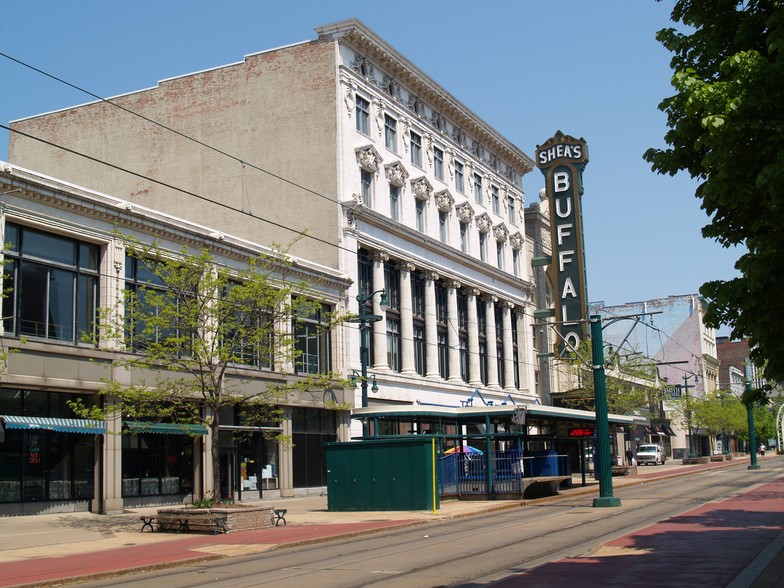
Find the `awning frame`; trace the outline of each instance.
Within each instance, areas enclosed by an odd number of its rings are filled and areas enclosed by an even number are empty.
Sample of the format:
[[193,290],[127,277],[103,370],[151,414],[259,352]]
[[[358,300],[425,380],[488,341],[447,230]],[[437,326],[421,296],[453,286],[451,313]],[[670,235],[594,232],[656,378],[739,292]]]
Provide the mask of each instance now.
[[30,416],[10,415],[0,415],[0,420],[2,420],[5,428],[15,430],[46,430],[56,432],[60,432],[82,434],[106,434],[106,425],[105,421],[96,420]]

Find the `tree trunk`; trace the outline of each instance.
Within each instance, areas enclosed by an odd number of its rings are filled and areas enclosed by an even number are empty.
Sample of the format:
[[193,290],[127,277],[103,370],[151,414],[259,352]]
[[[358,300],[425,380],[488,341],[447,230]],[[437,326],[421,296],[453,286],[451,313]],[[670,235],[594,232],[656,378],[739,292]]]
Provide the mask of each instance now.
[[212,418],[212,422],[210,426],[211,432],[211,442],[212,468],[213,490],[213,498],[217,503],[222,499],[221,490],[220,467],[219,425],[219,415],[218,411],[213,411]]

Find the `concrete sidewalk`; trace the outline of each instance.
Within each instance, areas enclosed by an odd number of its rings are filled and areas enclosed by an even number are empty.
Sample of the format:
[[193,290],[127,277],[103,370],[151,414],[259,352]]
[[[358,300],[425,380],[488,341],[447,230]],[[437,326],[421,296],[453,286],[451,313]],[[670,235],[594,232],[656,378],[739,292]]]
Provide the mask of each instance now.
[[[366,533],[392,527],[519,507],[523,501],[442,501],[439,511],[371,512],[328,512],[326,496],[306,496],[260,502],[279,508],[286,508],[288,525],[219,535],[202,535],[140,532],[140,515],[156,513],[158,507],[131,510],[119,515],[96,515],[89,513],[74,513],[1,518],[0,549],[0,587],[43,584],[59,580],[106,576],[136,569],[147,569],[177,565],[187,562],[258,553],[280,545],[327,540],[333,537]],[[707,469],[748,466],[748,458],[708,464],[683,466],[679,463],[639,468],[637,476],[613,478],[613,487],[643,483],[647,480],[692,474]],[[598,482],[590,478],[581,486],[581,478],[575,475],[573,487],[560,492],[559,496],[525,502],[537,502],[584,494],[598,494]],[[775,549],[778,555],[780,546],[771,532],[780,533],[781,525],[753,533],[760,545],[747,543],[745,534],[742,543],[752,549]],[[761,504],[759,497],[755,493],[746,500],[732,499],[732,512],[752,512],[751,506]],[[644,542],[638,536],[641,532],[622,538],[632,543],[608,544],[606,549],[623,551]],[[533,571],[545,574],[548,567],[567,564],[582,575],[585,561],[556,562]],[[754,574],[755,579],[767,568],[774,571],[780,559],[780,573],[784,568],[784,551],[778,559],[770,557],[767,565]],[[784,482],[769,490],[784,511]],[[626,558],[595,554],[608,569]],[[733,524],[760,526],[760,521],[733,516],[726,517]],[[547,576],[542,574],[540,584],[525,579],[526,585],[556,586],[547,582]],[[653,576],[660,587],[663,571],[660,567]],[[696,532],[687,534],[692,542],[702,538]],[[597,584],[586,581],[585,585],[612,585],[605,582]],[[668,535],[664,532],[655,531],[650,536]],[[771,455],[760,460],[782,459]]]

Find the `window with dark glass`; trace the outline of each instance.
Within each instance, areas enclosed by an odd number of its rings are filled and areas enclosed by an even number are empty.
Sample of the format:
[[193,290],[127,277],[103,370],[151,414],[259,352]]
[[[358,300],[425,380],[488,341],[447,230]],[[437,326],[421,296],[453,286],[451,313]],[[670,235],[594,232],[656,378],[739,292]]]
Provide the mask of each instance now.
[[439,238],[442,243],[447,243],[448,237],[448,212],[439,211]]
[[392,220],[399,221],[400,211],[399,213],[400,201],[400,187],[390,183],[390,216]]
[[361,197],[366,207],[373,207],[372,172],[361,168]]
[[422,146],[421,137],[418,133],[412,132],[411,131],[410,135],[411,163],[421,168],[422,166]]
[[477,174],[474,174],[474,193],[475,201],[480,204],[483,204],[483,177]]
[[[488,371],[487,336],[486,305],[481,301],[477,301],[477,318],[479,338],[479,356],[480,380],[485,386],[488,382]],[[494,337],[494,334],[489,335]]]
[[495,314],[496,331],[495,335],[496,339],[497,361],[497,369],[499,384],[502,388],[505,386],[505,376],[504,363],[506,352],[504,345],[503,336],[504,325],[503,320],[503,310],[499,304],[496,304],[494,312]]
[[[273,314],[257,309],[249,310],[250,304],[240,302],[241,314],[236,314],[232,324],[237,325],[237,331],[227,331],[225,335],[228,340],[235,339],[237,344],[232,351],[236,362],[242,365],[271,369],[274,362],[274,335],[275,331]],[[243,334],[247,334],[252,329],[258,329],[261,331],[243,340]],[[236,284],[232,282],[228,286],[226,296],[231,296],[231,290]]]
[[319,487],[327,485],[326,455],[325,443],[337,441],[337,411],[314,408],[294,407],[292,411],[292,454],[293,484],[294,488]]
[[510,223],[517,226],[515,199],[514,195],[509,194],[507,198],[508,218]]
[[425,319],[425,300],[424,281],[419,274],[411,273],[411,279],[412,301],[412,308],[414,335],[415,368],[418,374],[426,375],[426,342]]
[[434,174],[436,178],[442,181],[444,180],[444,153],[442,149],[438,147],[434,147],[433,151],[434,163]]
[[486,261],[487,253],[487,244],[486,246],[487,237],[486,233],[479,232],[479,245],[480,261]]
[[496,245],[496,250],[497,266],[500,270],[504,268],[503,246],[503,242],[497,240]]
[[391,151],[397,152],[397,120],[391,116],[384,114],[385,136],[385,147]]
[[6,334],[55,340],[76,343],[95,334],[98,298],[100,248],[96,245],[14,224],[8,222],[5,234],[7,249],[4,255],[4,278],[3,321]]
[[516,389],[520,389],[520,364],[519,347],[517,321],[517,313],[512,313],[512,328],[513,360],[514,367],[513,371],[514,381],[514,386]]
[[401,349],[400,322],[398,318],[393,318],[387,317],[387,359],[389,367],[392,371],[401,372]]
[[426,202],[422,200],[416,199],[415,203],[416,223],[416,227],[419,232],[426,232],[426,219],[425,215],[426,209]]
[[448,364],[449,357],[448,348],[448,299],[447,290],[443,283],[435,281],[436,314],[437,326],[437,340],[438,350],[439,372],[440,376],[444,379],[448,378],[449,365]]
[[298,318],[295,322],[294,328],[295,338],[295,348],[298,355],[295,364],[297,373],[317,374],[329,372],[331,368],[330,363],[330,340],[329,331],[325,328],[324,321],[329,311],[329,306],[321,305],[315,309],[311,309],[309,313]]
[[493,212],[497,215],[500,215],[500,202],[499,189],[496,185],[491,185],[491,204]]
[[469,245],[469,227],[468,223],[463,223],[459,223],[460,227],[460,239],[461,251],[464,253],[468,253]]
[[361,249],[357,253],[358,273],[358,287],[360,295],[365,296],[373,291],[372,266],[372,261],[369,250]]
[[458,193],[464,194],[465,190],[464,179],[464,165],[462,162],[456,161],[454,162],[455,170],[455,188]]
[[370,102],[357,94],[355,102],[356,106],[355,110],[356,114],[356,130],[366,135],[370,134],[369,122],[370,118]]

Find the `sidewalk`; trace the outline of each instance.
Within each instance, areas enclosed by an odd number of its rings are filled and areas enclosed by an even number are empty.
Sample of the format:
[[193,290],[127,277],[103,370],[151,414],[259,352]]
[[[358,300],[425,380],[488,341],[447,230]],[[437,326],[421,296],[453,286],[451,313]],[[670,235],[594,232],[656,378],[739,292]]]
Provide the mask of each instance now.
[[[332,537],[367,533],[399,525],[410,525],[521,506],[521,501],[442,501],[439,511],[371,512],[327,512],[327,496],[307,496],[260,502],[288,510],[286,526],[218,535],[207,535],[140,532],[140,515],[156,513],[158,507],[131,510],[119,515],[96,515],[89,513],[72,513],[3,518],[0,539],[0,587],[41,584],[59,579],[100,577],[140,568],[148,569],[178,565],[185,562],[259,553],[280,545],[328,540]],[[614,585],[597,577],[597,583],[589,581],[590,574],[628,565],[628,557],[617,557],[644,549],[656,554],[671,553],[664,565],[646,572],[645,578],[657,578],[656,585],[662,587],[662,571],[670,567],[678,554],[696,552],[695,541],[718,541],[733,545],[733,561],[739,561],[738,549],[755,554],[768,548],[767,560],[748,572],[756,578],[766,570],[780,578],[784,569],[784,553],[780,527],[758,519],[762,510],[784,514],[784,482],[783,478],[725,502],[712,504],[609,543],[591,557],[552,563],[538,568],[525,577],[526,586],[554,586],[563,584],[564,573],[578,573],[585,578],[584,585]],[[703,470],[721,467],[747,467],[749,459],[738,459],[727,462],[685,466],[678,463],[638,468],[638,475],[613,478],[613,487],[643,483],[647,480],[691,474]],[[580,486],[580,476],[574,476],[574,487],[560,492],[559,496],[540,499],[536,502],[598,492],[598,482],[587,477],[585,487]],[[671,542],[672,530],[683,531],[688,525],[696,525],[681,537],[689,544]],[[720,523],[722,536],[699,533],[699,529],[713,527]],[[550,568],[558,568],[559,583],[547,583]],[[754,533],[744,533],[741,542],[731,532],[752,529]],[[759,459],[763,462],[780,456],[771,455]],[[697,585],[725,585],[700,581]],[[757,586],[777,586],[776,582]]]

